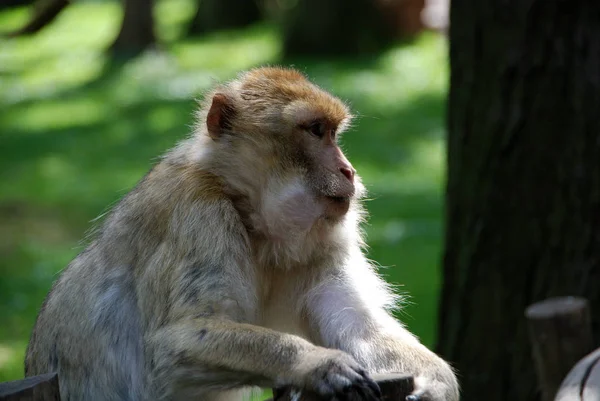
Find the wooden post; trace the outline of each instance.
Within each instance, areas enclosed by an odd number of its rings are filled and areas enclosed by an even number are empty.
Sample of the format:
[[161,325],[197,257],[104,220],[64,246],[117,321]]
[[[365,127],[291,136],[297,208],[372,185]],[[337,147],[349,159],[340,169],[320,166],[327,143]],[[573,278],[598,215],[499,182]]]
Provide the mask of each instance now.
[[593,349],[593,345],[589,305],[586,299],[574,297],[561,297],[549,299],[533,304],[526,309],[525,315],[528,320],[529,332],[533,350],[533,357],[538,378],[542,393],[542,401],[549,401],[553,400],[562,381],[573,366]]
[[43,375],[28,377],[24,379],[10,382],[0,383],[0,401],[60,401],[58,377],[57,373],[49,373]]
[[[413,377],[409,375],[392,373],[394,374],[376,374],[372,376],[380,387],[382,394],[382,401],[404,401],[406,397],[414,390],[414,384]],[[322,399],[317,395],[308,391],[290,387],[286,387],[279,389],[274,389],[274,401],[331,401]]]

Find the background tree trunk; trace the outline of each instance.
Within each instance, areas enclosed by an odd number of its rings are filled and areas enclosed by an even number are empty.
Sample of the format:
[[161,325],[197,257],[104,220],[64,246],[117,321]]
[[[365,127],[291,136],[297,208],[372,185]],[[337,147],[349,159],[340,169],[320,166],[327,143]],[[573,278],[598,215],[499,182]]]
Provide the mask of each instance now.
[[240,28],[244,27],[261,20],[261,12],[255,0],[199,0],[196,13],[188,29],[188,35],[192,36],[220,30]]
[[464,400],[530,401],[539,397],[524,316],[525,306],[549,296],[582,295],[591,301],[595,342],[599,345],[600,301],[600,3],[593,1],[502,1],[456,0],[451,3],[450,34],[451,81],[449,98],[448,143],[447,223],[444,262],[444,283],[440,305],[438,351],[452,362],[460,373]]
[[156,44],[154,29],[153,4],[153,0],[123,0],[124,13],[120,31],[117,37],[110,48],[111,53],[118,57],[132,57],[137,55]]
[[0,10],[2,10],[7,9],[12,7],[30,5],[28,4],[33,4],[35,0],[4,0],[0,1]]
[[371,0],[299,0],[294,7],[284,11],[282,25],[284,41],[284,52],[285,56],[308,55],[356,55],[360,53],[372,53],[379,50],[390,42],[395,36],[389,21],[385,19],[377,1]]
[[[33,8],[32,16],[26,24],[21,28],[6,35],[9,37],[14,37],[28,35],[36,33],[48,25],[70,4],[68,0],[39,0],[33,4],[32,10]],[[4,5],[0,5],[0,9],[2,9]]]

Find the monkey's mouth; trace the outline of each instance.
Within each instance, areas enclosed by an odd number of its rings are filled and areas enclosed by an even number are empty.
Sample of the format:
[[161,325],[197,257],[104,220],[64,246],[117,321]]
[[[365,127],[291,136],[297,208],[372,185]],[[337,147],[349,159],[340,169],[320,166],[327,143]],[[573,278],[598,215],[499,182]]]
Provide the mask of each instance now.
[[351,197],[347,196],[326,196],[325,199],[326,199],[325,216],[328,218],[336,220],[344,216],[348,212],[350,205]]
[[336,196],[328,196],[327,198],[334,202],[335,203],[346,203],[350,202],[350,197]]

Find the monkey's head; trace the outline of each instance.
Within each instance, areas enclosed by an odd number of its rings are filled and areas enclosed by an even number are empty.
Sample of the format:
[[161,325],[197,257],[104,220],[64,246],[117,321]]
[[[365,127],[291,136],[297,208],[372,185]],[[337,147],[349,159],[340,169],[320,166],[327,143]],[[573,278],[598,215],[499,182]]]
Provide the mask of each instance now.
[[250,211],[261,217],[253,219],[255,225],[264,228],[273,235],[288,230],[308,230],[318,221],[334,224],[344,220],[349,210],[364,190],[354,168],[344,155],[338,143],[340,135],[350,122],[351,116],[345,104],[310,82],[296,70],[276,68],[259,68],[243,74],[239,79],[219,87],[208,96],[200,117],[201,133],[205,140],[212,168],[223,180],[232,192],[247,199]]

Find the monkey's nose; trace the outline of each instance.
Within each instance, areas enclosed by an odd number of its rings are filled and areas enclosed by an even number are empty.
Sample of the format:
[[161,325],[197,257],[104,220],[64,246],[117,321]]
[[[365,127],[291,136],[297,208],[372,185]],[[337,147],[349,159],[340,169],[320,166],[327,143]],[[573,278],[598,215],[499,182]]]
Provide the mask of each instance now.
[[352,167],[341,167],[340,170],[343,175],[351,182],[353,182],[355,171]]

